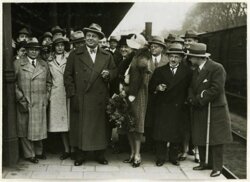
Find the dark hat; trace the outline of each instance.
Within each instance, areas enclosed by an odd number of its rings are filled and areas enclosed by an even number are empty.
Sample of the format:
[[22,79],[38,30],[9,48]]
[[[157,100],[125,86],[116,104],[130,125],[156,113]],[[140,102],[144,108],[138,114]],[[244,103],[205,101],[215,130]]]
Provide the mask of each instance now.
[[184,55],[185,53],[183,50],[182,46],[179,44],[171,44],[167,52],[165,53],[170,54],[180,54]]
[[185,34],[185,36],[180,37],[185,39],[186,38],[193,38],[198,39],[198,35],[197,32],[196,32],[192,30],[187,30]]
[[165,42],[172,42],[175,38],[175,36],[174,35],[170,33],[167,38],[164,39]]
[[188,49],[188,53],[186,53],[187,56],[194,57],[208,57],[212,54],[208,53],[206,53],[207,48],[206,44],[202,43],[192,43],[194,44],[190,44],[190,48]]
[[45,32],[41,38],[42,40],[46,37],[50,37],[52,40],[52,36],[53,37],[51,32]]
[[19,50],[21,48],[26,48],[26,46],[27,42],[25,41],[20,41],[22,42],[17,42],[16,45],[16,50]]
[[181,37],[177,37],[171,42],[173,43],[178,42],[179,43],[183,43],[184,45],[184,39],[180,38]]
[[27,41],[26,48],[41,48],[40,44],[39,43],[37,38],[35,37],[33,37]]
[[65,31],[61,28],[58,26],[54,26],[56,27],[52,27],[51,31],[53,35],[56,33],[60,33],[65,34]]
[[110,36],[109,41],[109,42],[112,41],[116,41],[118,43],[120,39],[120,37],[116,36]]
[[102,39],[106,36],[105,35],[102,31],[102,30],[101,26],[95,23],[92,23],[88,28],[84,28],[83,31],[86,36],[87,31],[88,32],[93,32],[99,35],[99,38]]
[[60,35],[54,35],[53,38],[52,42],[53,40],[53,44],[56,44],[62,42],[64,43],[69,42],[68,38],[65,37]]
[[164,42],[164,38],[160,36],[153,36],[151,40],[147,42],[149,42],[149,44],[156,44],[160,45],[164,47],[166,47],[165,43]]
[[23,34],[30,35],[30,33],[26,28],[22,28],[18,33],[19,34]]
[[84,39],[84,35],[82,31],[76,31],[72,33],[70,37],[70,43],[84,42],[85,38]]

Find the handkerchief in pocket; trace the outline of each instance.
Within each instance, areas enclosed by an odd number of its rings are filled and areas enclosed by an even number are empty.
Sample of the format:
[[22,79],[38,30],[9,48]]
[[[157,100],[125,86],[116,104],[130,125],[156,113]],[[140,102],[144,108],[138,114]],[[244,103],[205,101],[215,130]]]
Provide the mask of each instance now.
[[204,83],[208,82],[208,80],[206,79],[204,79],[203,82]]

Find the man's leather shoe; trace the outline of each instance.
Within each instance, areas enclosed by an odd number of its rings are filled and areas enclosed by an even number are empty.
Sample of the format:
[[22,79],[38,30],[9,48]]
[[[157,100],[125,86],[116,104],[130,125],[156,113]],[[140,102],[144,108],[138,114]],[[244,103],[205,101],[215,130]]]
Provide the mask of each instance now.
[[108,161],[104,158],[102,159],[97,159],[96,161],[100,164],[107,165],[108,163]]
[[85,159],[79,159],[81,160],[77,159],[79,160],[75,160],[74,164],[75,166],[79,166],[83,164],[84,160]]
[[26,160],[32,163],[38,163],[40,161],[35,157],[29,157],[31,158],[26,158]]
[[210,177],[215,177],[220,176],[221,172],[222,171],[215,171],[213,170],[210,175]]
[[44,160],[47,159],[46,155],[44,154],[40,154],[42,155],[36,155],[36,158]]
[[174,165],[179,166],[181,164],[177,161],[169,161]]
[[192,168],[194,169],[192,170],[204,170],[209,169],[209,167],[205,165],[200,165]]
[[156,162],[156,166],[158,166],[159,167],[164,165],[165,161],[163,160],[158,159]]

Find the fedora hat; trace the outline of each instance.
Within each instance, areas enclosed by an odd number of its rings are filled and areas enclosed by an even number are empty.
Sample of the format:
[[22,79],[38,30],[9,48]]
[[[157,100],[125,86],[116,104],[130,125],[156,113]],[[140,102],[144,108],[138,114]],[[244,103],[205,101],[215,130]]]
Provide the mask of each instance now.
[[32,38],[28,40],[26,44],[26,48],[41,48],[40,44],[39,43],[37,38],[36,37],[32,37]]
[[180,38],[181,37],[177,37],[171,42],[173,43],[177,42],[178,43],[183,43],[184,45],[184,39]]
[[116,41],[118,43],[121,38],[118,36],[110,36],[109,41],[109,42],[112,41]]
[[165,42],[172,42],[175,38],[175,36],[174,35],[170,33],[167,38],[164,39]]
[[72,33],[70,37],[70,43],[84,42],[85,40],[84,35],[82,31],[76,31]]
[[185,53],[183,50],[182,46],[179,44],[174,44],[170,45],[170,46],[167,52],[165,53],[170,54],[180,54],[184,55]]
[[86,36],[87,31],[88,32],[93,32],[99,35],[99,38],[102,39],[106,36],[105,35],[102,31],[102,30],[101,26],[95,23],[92,23],[88,28],[84,27],[86,28],[83,28],[83,31]]
[[43,40],[45,37],[50,37],[52,40],[52,36],[53,37],[51,32],[46,32],[42,35],[41,39]]
[[64,36],[58,35],[54,35],[53,37],[53,41],[52,39],[54,45],[58,43],[63,42],[64,43],[69,42],[68,38],[67,38]]
[[207,51],[207,47],[206,44],[202,43],[195,43],[191,44],[189,49],[187,54],[186,52],[185,55],[192,57],[208,57],[212,54],[205,52]]
[[193,38],[198,39],[198,35],[197,32],[196,32],[192,30],[187,30],[185,34],[185,36],[180,37],[185,39],[186,38]]
[[127,45],[132,48],[135,49],[140,49],[144,47],[147,43],[147,42],[143,35],[139,34],[134,34],[131,38],[126,40]]
[[30,32],[25,28],[21,28],[23,29],[19,30],[18,34],[23,34],[30,35]]
[[60,33],[64,34],[65,32],[61,27],[57,26],[53,27],[52,27],[51,31],[53,35],[56,33]]
[[156,44],[160,45],[164,47],[166,47],[165,43],[164,42],[164,38],[160,36],[153,36],[151,40],[147,42],[149,42],[149,44]]

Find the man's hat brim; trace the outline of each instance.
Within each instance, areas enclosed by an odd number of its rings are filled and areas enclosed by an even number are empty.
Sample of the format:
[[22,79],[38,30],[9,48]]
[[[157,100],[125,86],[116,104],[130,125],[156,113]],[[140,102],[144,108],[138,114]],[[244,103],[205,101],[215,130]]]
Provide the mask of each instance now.
[[183,51],[167,51],[166,54],[178,54],[185,55],[185,52]]
[[36,48],[41,49],[41,46],[37,43],[29,43],[27,44],[26,44],[25,48]]
[[200,54],[199,54],[185,53],[186,56],[191,57],[208,57],[212,55],[210,53]]
[[99,35],[100,39],[102,39],[106,36],[105,35],[104,33],[97,30],[96,30],[89,28],[84,28],[83,31],[85,35],[85,37],[87,32],[91,32],[95,33]]
[[166,47],[167,46],[163,43],[156,41],[148,41],[149,44],[157,44],[163,46],[165,49]]
[[85,41],[85,38],[83,36],[82,38],[74,39],[76,40],[71,40],[70,43],[74,43],[83,42]]
[[66,43],[70,42],[62,38],[58,38],[60,39],[57,39],[54,41],[53,42],[54,45],[58,43]]

